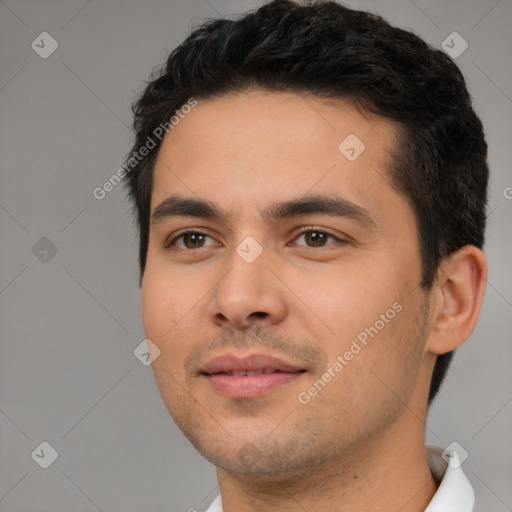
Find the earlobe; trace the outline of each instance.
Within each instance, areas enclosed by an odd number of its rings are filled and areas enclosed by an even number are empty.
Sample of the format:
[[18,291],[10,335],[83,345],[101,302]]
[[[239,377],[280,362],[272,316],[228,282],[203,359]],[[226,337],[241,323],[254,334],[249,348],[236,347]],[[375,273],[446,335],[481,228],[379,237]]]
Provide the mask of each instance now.
[[476,324],[480,311],[485,290],[487,275],[487,264],[483,252],[475,246],[467,245],[454,252],[441,263],[432,292],[431,327],[426,350],[436,354],[442,354],[454,350],[469,338]]

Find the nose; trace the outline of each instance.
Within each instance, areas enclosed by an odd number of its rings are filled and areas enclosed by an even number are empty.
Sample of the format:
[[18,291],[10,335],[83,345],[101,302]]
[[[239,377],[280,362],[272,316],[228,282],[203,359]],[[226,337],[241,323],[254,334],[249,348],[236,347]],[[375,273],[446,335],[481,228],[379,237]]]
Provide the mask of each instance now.
[[255,261],[248,263],[234,251],[223,270],[224,274],[212,292],[208,308],[210,318],[217,326],[227,328],[247,329],[256,324],[262,327],[280,323],[286,316],[288,307],[285,300],[283,285],[267,267],[268,259],[265,255],[265,250]]

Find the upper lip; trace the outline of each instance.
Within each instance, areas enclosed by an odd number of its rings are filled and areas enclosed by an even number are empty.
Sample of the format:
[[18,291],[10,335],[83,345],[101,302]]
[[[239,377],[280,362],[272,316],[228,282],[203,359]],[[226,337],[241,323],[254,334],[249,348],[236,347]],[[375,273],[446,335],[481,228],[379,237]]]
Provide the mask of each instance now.
[[276,371],[287,372],[300,372],[305,370],[299,366],[285,361],[277,357],[263,354],[254,354],[243,356],[236,356],[232,354],[222,354],[211,359],[201,368],[200,373],[209,375],[213,374],[249,371],[262,371],[268,373]]

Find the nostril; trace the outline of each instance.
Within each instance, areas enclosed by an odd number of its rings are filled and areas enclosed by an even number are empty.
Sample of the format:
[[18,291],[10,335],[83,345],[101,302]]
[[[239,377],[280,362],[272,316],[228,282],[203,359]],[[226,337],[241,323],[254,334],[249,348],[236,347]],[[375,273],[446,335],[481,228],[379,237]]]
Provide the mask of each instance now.
[[264,318],[268,316],[268,313],[264,312],[255,312],[251,314],[251,316],[255,316],[259,318]]

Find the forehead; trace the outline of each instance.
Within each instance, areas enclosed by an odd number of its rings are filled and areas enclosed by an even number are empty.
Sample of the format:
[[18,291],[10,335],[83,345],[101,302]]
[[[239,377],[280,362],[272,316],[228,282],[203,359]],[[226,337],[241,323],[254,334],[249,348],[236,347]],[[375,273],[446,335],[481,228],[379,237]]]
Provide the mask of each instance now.
[[155,165],[152,201],[152,208],[171,194],[178,193],[206,198],[214,196],[226,205],[244,197],[247,204],[252,203],[261,206],[284,198],[311,193],[335,193],[347,197],[356,204],[368,201],[371,195],[382,196],[383,187],[393,194],[388,177],[391,153],[396,145],[396,127],[392,121],[362,113],[351,104],[343,100],[322,99],[313,96],[255,90],[202,101],[180,120],[164,138]]
[[[305,145],[309,147],[329,147],[336,150],[341,136],[356,135],[369,149],[376,150],[379,142],[391,144],[395,137],[395,125],[392,121],[359,109],[353,103],[346,100],[316,97],[310,94],[301,94],[253,90],[244,92],[234,93],[200,102],[186,114],[180,116],[177,123],[165,138],[162,148],[178,145],[185,140],[200,143],[202,150],[225,149],[226,142],[232,150],[236,150],[236,142],[247,142],[243,149],[246,156],[251,141],[264,143],[269,152],[280,145],[281,154],[285,156]],[[261,154],[261,147],[255,148],[256,154]]]

